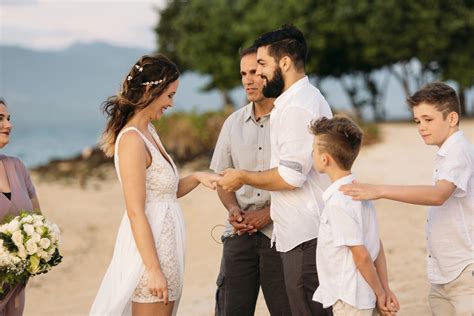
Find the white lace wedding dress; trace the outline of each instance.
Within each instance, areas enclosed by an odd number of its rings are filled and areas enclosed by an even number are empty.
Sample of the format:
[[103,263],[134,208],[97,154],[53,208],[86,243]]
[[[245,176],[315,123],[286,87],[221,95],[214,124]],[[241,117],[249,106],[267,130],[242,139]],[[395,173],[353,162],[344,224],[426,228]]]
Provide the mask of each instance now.
[[[184,219],[176,196],[179,179],[177,169],[169,155],[167,161],[160,151],[139,131],[133,126],[122,130],[117,137],[115,151],[115,167],[120,180],[118,145],[123,134],[129,131],[136,131],[143,139],[152,157],[152,162],[146,172],[146,195],[145,212],[153,233],[162,270],[168,282],[169,300],[174,302],[173,314],[175,316],[182,290],[184,267],[185,241],[185,232]],[[146,275],[144,266],[133,237],[128,216],[125,211],[118,233],[112,259],[91,309],[90,315],[97,316],[108,316],[131,315],[131,302],[154,302],[157,298],[151,296],[146,287]],[[157,144],[164,148],[153,126],[150,123],[149,128],[150,132]]]

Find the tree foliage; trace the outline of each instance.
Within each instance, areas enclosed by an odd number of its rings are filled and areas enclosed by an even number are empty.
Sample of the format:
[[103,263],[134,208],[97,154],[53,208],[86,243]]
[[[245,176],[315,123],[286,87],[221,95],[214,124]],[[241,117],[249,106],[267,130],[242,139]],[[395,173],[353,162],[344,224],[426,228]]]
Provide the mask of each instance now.
[[248,46],[261,34],[285,24],[293,24],[304,32],[309,48],[309,56],[306,72],[314,78],[322,79],[330,77],[338,79],[352,105],[358,113],[363,106],[370,106],[377,119],[383,119],[382,101],[388,85],[388,78],[380,79],[380,70],[384,69],[397,80],[407,96],[428,81],[439,79],[456,81],[460,93],[474,86],[474,2],[469,0],[425,0],[421,1],[401,0],[362,0],[356,1],[334,0],[289,0],[285,1],[263,0],[254,1],[246,0],[173,0],[162,12],[157,29],[159,50],[177,61],[181,69],[195,71],[209,76],[209,82],[202,87],[206,90],[217,89],[222,92],[226,103],[231,103],[228,92],[240,84],[238,65],[238,50]]

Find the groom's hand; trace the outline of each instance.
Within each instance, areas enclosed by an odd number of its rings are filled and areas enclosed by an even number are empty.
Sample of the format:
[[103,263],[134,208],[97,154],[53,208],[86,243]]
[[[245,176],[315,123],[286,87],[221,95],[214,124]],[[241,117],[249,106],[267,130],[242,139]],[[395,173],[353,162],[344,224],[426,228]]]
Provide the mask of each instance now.
[[222,189],[228,192],[234,192],[240,188],[244,184],[242,180],[242,172],[241,170],[231,169],[232,168],[224,170],[221,174],[222,178],[218,181],[218,185],[222,187]]

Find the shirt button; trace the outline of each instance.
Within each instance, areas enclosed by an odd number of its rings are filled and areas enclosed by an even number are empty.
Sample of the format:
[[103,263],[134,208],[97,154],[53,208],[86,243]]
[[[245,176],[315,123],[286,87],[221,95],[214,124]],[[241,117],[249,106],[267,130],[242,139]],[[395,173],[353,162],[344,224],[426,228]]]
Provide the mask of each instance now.
[[261,128],[265,127],[263,126],[265,125],[260,125]]
[[262,147],[257,148],[260,150],[262,150]]
[[257,196],[260,196],[260,193],[257,193]]

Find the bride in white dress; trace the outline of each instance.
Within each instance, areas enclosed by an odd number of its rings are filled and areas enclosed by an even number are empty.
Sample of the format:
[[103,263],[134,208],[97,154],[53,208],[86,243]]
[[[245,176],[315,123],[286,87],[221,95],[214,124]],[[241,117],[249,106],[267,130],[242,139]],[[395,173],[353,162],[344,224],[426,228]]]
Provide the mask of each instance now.
[[202,172],[196,172],[184,178],[179,178],[177,169],[171,158],[166,152],[151,121],[159,119],[167,108],[173,106],[173,99],[179,84],[179,72],[175,64],[162,54],[155,56],[144,56],[133,66],[123,84],[121,92],[107,100],[104,105],[104,111],[109,118],[103,137],[103,150],[110,156],[114,155],[116,170],[122,186],[126,208],[118,233],[112,259],[93,304],[90,314],[95,316],[140,315],[175,315],[182,291],[185,247],[185,230],[182,212],[177,199],[193,190],[200,183],[214,190],[220,176]]

